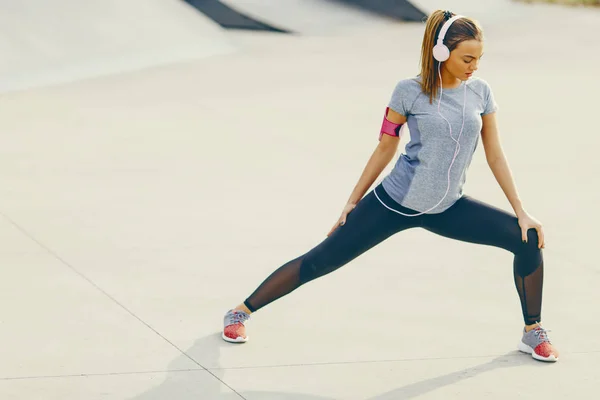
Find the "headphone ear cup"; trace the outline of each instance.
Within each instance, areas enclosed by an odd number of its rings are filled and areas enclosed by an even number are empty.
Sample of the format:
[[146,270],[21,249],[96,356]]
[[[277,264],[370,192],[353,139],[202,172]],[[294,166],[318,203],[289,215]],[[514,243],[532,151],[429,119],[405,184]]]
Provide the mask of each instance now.
[[449,59],[450,55],[450,52],[448,48],[443,44],[438,44],[434,46],[433,51],[433,55],[436,60],[440,62],[443,62]]

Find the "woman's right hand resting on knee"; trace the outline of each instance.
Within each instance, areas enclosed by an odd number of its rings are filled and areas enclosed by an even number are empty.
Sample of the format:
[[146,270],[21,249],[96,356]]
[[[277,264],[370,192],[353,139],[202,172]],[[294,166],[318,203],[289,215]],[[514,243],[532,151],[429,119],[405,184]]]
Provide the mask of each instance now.
[[[367,164],[347,203],[344,207],[340,217],[331,229],[327,235],[328,237],[340,226],[345,224],[347,216],[356,206],[360,200],[393,158],[397,150],[401,138],[388,135],[382,135],[378,144]],[[388,120],[395,123],[402,124],[406,123],[406,117],[390,109],[389,108],[387,115]]]

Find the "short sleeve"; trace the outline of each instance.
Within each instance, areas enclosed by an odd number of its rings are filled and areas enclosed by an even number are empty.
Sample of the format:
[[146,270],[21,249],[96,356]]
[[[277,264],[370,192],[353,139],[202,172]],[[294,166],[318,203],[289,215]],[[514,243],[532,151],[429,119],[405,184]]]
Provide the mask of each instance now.
[[409,79],[405,79],[398,82],[395,87],[390,100],[387,107],[404,116],[408,116],[411,110],[410,109],[413,102],[414,94],[414,86],[419,84]]
[[490,86],[486,83],[485,85],[484,94],[484,109],[481,115],[486,115],[497,111],[499,107],[498,106],[495,100],[493,92]]

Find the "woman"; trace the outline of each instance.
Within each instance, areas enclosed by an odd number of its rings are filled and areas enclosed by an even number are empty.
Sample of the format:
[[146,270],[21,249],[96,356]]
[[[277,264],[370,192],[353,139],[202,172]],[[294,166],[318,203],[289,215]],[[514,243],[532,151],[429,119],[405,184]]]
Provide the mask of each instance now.
[[[227,312],[224,319],[223,339],[230,342],[246,342],[245,323],[252,313],[312,280],[334,271],[398,232],[410,228],[419,227],[452,239],[502,248],[514,254],[513,273],[525,324],[518,349],[542,361],[558,361],[558,355],[541,323],[544,234],[540,223],[526,211],[521,202],[499,139],[495,115],[497,108],[492,91],[484,80],[471,78],[483,54],[483,33],[477,21],[438,9],[428,18],[422,44],[421,73],[416,77],[402,80],[396,85],[385,113],[377,147],[370,159],[341,214],[324,241],[306,253],[288,262],[275,271],[241,304]],[[480,136],[482,140],[488,165],[513,208],[514,215],[462,194],[466,173]],[[411,139],[392,171],[373,191],[364,195],[396,153],[404,123],[408,125]]]

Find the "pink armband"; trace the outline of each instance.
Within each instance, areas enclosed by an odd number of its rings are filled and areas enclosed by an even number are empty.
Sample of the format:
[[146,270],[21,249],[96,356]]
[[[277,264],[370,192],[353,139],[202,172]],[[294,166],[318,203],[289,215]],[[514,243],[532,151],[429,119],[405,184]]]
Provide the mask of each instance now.
[[382,126],[380,132],[379,139],[380,141],[384,133],[385,134],[396,137],[400,137],[400,131],[403,124],[397,124],[392,122],[387,119],[387,112],[388,114],[389,107],[387,107],[384,116]]

